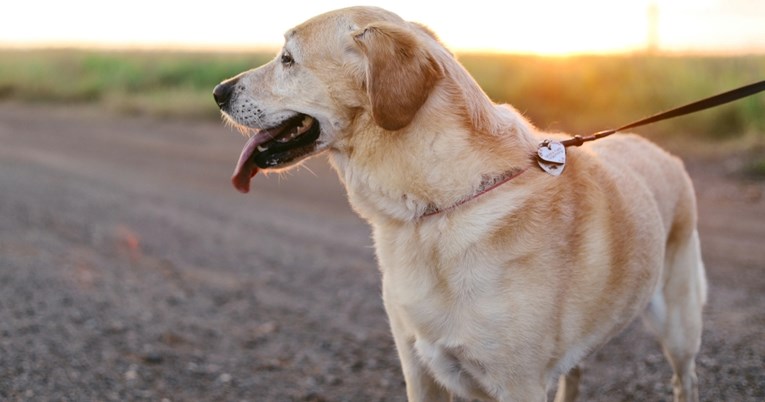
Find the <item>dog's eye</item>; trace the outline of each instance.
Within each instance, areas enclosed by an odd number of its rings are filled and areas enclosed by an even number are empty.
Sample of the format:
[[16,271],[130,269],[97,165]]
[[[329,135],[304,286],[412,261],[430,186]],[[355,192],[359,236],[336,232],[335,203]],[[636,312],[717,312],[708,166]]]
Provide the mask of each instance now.
[[294,60],[292,56],[287,52],[286,51],[282,53],[281,58],[281,63],[286,66],[290,66],[294,64]]

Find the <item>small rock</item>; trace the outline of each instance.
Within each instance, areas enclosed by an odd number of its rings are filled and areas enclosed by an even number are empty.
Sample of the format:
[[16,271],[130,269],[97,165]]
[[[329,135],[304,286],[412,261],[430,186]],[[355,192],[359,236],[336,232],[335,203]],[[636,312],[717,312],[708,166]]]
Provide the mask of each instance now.
[[341,385],[343,382],[342,378],[332,375],[328,375],[326,378],[326,382],[330,385],[335,386]]
[[274,371],[283,369],[288,366],[288,362],[286,361],[275,359],[270,359],[262,362],[254,368],[257,371]]
[[137,367],[136,365],[131,365],[124,375],[126,381],[133,381],[137,379],[138,378]]
[[144,363],[151,364],[159,364],[163,362],[163,356],[156,352],[147,352],[141,356],[141,358]]
[[360,360],[356,360],[351,366],[352,371],[357,372],[364,368],[364,361]]
[[229,383],[232,379],[232,377],[230,374],[226,373],[222,373],[218,378],[218,381],[225,384],[225,383]]
[[326,402],[327,400],[325,397],[315,392],[311,392],[303,397],[303,401],[310,402]]
[[267,322],[257,326],[253,331],[253,337],[257,338],[261,338],[266,336],[277,331],[279,326],[274,322]]
[[108,324],[104,329],[104,333],[109,334],[119,334],[124,333],[127,329],[126,325],[123,323],[119,321],[113,321]]
[[160,337],[160,341],[165,344],[171,346],[176,346],[184,344],[188,342],[184,337],[172,331],[165,331]]

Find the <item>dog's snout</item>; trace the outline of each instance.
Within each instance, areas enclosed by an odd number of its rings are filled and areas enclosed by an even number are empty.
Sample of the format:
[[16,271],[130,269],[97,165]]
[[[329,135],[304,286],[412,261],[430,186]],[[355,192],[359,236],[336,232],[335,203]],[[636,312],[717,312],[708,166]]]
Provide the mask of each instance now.
[[215,86],[213,93],[214,98],[217,104],[221,109],[225,107],[228,103],[231,97],[234,87],[234,82],[223,82]]

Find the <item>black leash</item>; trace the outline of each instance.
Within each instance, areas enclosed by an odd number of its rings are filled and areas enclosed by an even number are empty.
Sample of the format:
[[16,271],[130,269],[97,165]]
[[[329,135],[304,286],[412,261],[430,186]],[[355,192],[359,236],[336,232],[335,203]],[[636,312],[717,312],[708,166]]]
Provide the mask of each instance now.
[[620,131],[641,126],[668,119],[704,110],[737,100],[757,93],[765,90],[765,81],[761,81],[756,83],[751,84],[716,95],[645,118],[628,124],[615,129],[601,131],[586,137],[583,137],[578,135],[568,140],[560,141],[565,146],[579,146],[586,142],[602,138]]
[[538,162],[543,169],[549,173],[557,176],[562,172],[565,162],[565,148],[571,146],[579,146],[586,142],[593,141],[613,134],[620,131],[641,126],[700,111],[714,107],[765,91],[765,81],[761,81],[716,95],[682,106],[668,110],[614,129],[604,130],[585,137],[577,135],[568,140],[558,141],[545,140],[539,147],[537,158]]
[[[563,141],[545,140],[539,144],[536,159],[540,167],[548,173],[554,176],[560,175],[564,168],[566,160],[566,146],[579,146],[586,142],[605,137],[620,131],[692,113],[724,104],[765,90],[765,80],[707,98],[648,117],[628,124],[615,129],[601,131],[586,137],[578,135]],[[449,207],[439,208],[433,205],[429,205],[425,212],[420,216],[423,218],[453,209],[478,197],[507,182],[519,176],[528,170],[528,166],[520,171],[488,181],[484,180],[479,190],[474,194],[469,196]]]

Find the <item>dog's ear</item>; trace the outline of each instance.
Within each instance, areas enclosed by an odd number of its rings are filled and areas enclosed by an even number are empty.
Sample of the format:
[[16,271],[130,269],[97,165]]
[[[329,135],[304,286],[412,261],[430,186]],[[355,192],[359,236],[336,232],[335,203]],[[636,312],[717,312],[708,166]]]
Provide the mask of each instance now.
[[387,130],[397,130],[407,126],[427,99],[433,87],[443,74],[441,67],[411,30],[391,23],[379,22],[370,25],[354,33],[354,39],[367,57],[366,76],[366,88],[371,104],[373,118],[378,125]]

